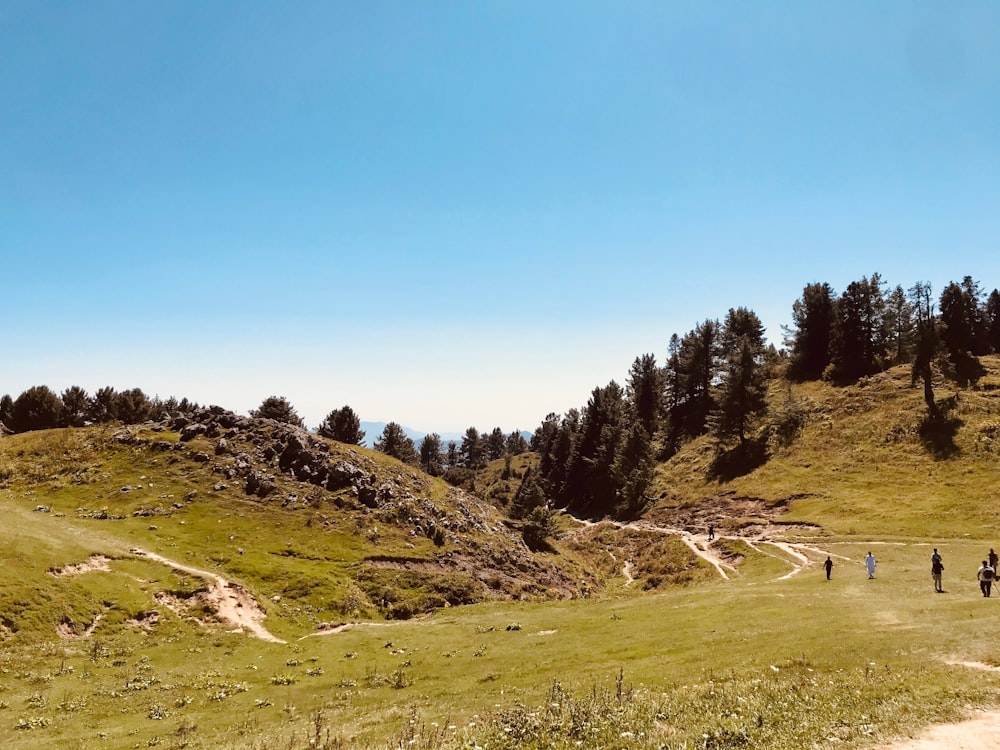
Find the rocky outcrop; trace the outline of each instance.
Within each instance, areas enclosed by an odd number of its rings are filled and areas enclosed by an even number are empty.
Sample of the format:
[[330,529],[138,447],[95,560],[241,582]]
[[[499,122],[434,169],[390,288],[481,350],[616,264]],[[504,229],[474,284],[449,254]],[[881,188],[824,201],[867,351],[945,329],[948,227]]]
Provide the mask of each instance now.
[[[493,507],[461,489],[451,487],[442,501],[439,488],[432,492],[432,479],[420,471],[403,466],[389,468],[365,455],[364,449],[333,450],[326,440],[298,427],[264,418],[244,417],[214,406],[169,416],[163,423],[124,427],[115,436],[121,443],[145,443],[155,450],[171,450],[207,467],[223,479],[209,484],[216,493],[231,487],[241,487],[247,498],[257,502],[280,502],[284,508],[329,503],[338,510],[353,513],[356,522],[370,529],[391,525],[415,537],[426,537],[441,549],[433,561],[445,572],[465,574],[480,582],[485,596],[510,594],[575,596],[579,581],[570,579],[558,566],[530,552],[517,531],[506,526]],[[159,435],[146,441],[139,436],[144,433],[170,431],[179,435],[174,444]]]

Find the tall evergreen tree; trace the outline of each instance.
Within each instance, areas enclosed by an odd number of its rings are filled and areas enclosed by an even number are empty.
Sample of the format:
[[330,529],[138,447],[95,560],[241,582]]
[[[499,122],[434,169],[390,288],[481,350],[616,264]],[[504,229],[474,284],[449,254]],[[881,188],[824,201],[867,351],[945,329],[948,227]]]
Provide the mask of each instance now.
[[[982,325],[978,313],[978,302],[968,285],[962,285],[952,282],[945,287],[939,300],[940,318],[940,337],[951,367],[951,374],[960,385],[967,385],[975,382],[986,372],[975,353],[977,349],[977,337],[986,338],[976,330]],[[966,277],[966,282],[971,282],[970,277]]]
[[880,276],[876,272],[871,278],[863,277],[860,281],[852,282],[838,300],[836,305],[837,323],[835,330],[834,364],[836,379],[843,381],[853,381],[881,370],[885,361],[885,334],[884,315],[885,305]]
[[332,410],[318,427],[316,434],[343,443],[351,445],[360,445],[364,441],[365,431],[361,429],[361,423],[359,417],[350,406],[346,405],[342,408]]
[[505,451],[508,455],[515,456],[528,451],[529,447],[528,443],[523,434],[518,430],[513,430],[507,437],[505,441]]
[[594,389],[582,416],[580,432],[569,467],[565,489],[569,507],[586,516],[597,517],[613,513],[616,503],[617,488],[613,471],[622,437],[626,402],[623,389],[612,380],[607,387]]
[[898,284],[888,296],[886,300],[885,321],[888,350],[893,364],[899,364],[912,361],[915,352],[916,338],[916,325],[914,321],[914,310],[902,287]]
[[719,328],[717,321],[707,319],[681,339],[677,356],[678,364],[677,372],[680,392],[677,396],[677,406],[672,418],[678,422],[678,432],[689,437],[695,437],[705,432],[708,417],[714,406],[712,386],[718,372],[720,346],[718,338]]
[[786,342],[790,347],[790,355],[789,376],[802,380],[815,380],[820,378],[831,361],[836,317],[834,295],[830,285],[826,283],[811,283],[804,288],[802,297],[793,304],[792,315],[793,325]]
[[511,502],[510,511],[510,516],[515,519],[522,519],[529,515],[534,509],[547,506],[544,489],[538,478],[538,474],[529,467],[526,472]]
[[483,441],[478,430],[473,426],[467,429],[462,439],[460,451],[462,464],[467,468],[472,469],[482,468],[484,464],[484,450]]
[[506,443],[506,439],[504,434],[500,427],[495,427],[485,439],[483,448],[485,456],[488,460],[496,460],[500,458],[504,455]]
[[401,425],[395,422],[389,422],[385,427],[381,435],[376,441],[374,447],[378,451],[407,463],[414,465],[418,463],[417,451],[411,438],[407,436]]
[[461,462],[461,458],[458,446],[455,441],[449,441],[445,455],[445,462],[448,469],[451,469],[459,466]]
[[618,489],[614,511],[614,515],[619,518],[629,518],[637,516],[647,504],[646,492],[653,478],[656,462],[652,443],[649,435],[641,423],[635,422],[629,427],[617,456],[612,472]]
[[61,395],[63,409],[59,425],[69,427],[81,427],[86,424],[89,399],[88,395],[82,387],[76,386],[69,386]]
[[736,436],[742,444],[746,441],[748,428],[766,413],[767,380],[764,359],[765,355],[764,328],[756,314],[746,308],[730,309],[723,325],[721,337],[724,353],[724,361],[716,410],[713,414],[713,433],[721,443]]
[[0,422],[9,429],[11,429],[14,399],[8,394],[4,394],[0,399]]
[[635,418],[650,437],[659,429],[664,397],[663,389],[664,375],[657,365],[654,354],[646,354],[635,359],[630,370],[627,386],[627,393]]
[[89,401],[87,417],[90,422],[97,424],[105,423],[113,421],[119,417],[117,412],[118,406],[117,394],[114,388],[110,386],[99,388]]
[[571,464],[576,447],[581,421],[579,410],[573,408],[561,419],[553,420],[554,414],[547,415],[544,425],[554,425],[554,429],[545,428],[544,433],[547,437],[539,451],[539,464],[538,475],[548,496],[562,508],[571,502],[567,486]]
[[966,314],[971,334],[971,341],[970,352],[975,356],[982,356],[990,353],[989,334],[989,324],[986,309],[986,301],[980,284],[967,274],[961,281],[962,295],[966,308]]
[[421,468],[427,473],[433,476],[441,476],[444,472],[443,462],[442,443],[440,435],[436,433],[430,433],[421,440],[419,451]]
[[989,296],[986,305],[986,319],[988,334],[987,336],[991,353],[1000,353],[1000,290],[994,289]]

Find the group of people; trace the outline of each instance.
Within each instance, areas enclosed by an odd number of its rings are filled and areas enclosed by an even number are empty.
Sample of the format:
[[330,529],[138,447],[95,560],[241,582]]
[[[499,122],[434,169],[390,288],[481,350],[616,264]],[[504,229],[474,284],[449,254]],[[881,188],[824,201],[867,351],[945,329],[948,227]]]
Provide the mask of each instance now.
[[[988,559],[984,560],[977,572],[977,577],[983,597],[991,597],[992,583],[997,578],[998,570],[998,554],[991,548],[988,555]],[[942,579],[944,568],[942,557],[935,547],[931,556],[931,574],[936,593],[944,593]],[[877,563],[876,559],[870,550],[866,556],[864,562],[869,579],[874,579]],[[830,580],[833,564],[832,558],[828,556],[823,564],[827,580]]]
[[[997,575],[998,554],[991,548],[988,554],[988,558],[982,561],[977,573],[977,578],[982,595],[987,598],[991,597],[992,584]],[[936,547],[931,555],[931,573],[936,592],[943,593],[942,576],[944,568],[941,556]]]

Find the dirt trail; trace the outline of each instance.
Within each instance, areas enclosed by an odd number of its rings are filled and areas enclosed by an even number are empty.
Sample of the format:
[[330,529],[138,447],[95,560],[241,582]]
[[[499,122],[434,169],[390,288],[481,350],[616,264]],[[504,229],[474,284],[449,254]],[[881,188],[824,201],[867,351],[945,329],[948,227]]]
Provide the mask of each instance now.
[[132,554],[158,562],[179,571],[190,573],[206,580],[209,584],[207,599],[213,606],[219,618],[228,623],[263,640],[276,643],[286,643],[266,630],[262,623],[266,615],[248,590],[236,584],[228,581],[218,574],[176,562],[146,550],[132,549]]
[[918,737],[876,746],[874,750],[993,750],[1000,745],[1000,711],[979,712],[972,718],[958,723],[933,725]]

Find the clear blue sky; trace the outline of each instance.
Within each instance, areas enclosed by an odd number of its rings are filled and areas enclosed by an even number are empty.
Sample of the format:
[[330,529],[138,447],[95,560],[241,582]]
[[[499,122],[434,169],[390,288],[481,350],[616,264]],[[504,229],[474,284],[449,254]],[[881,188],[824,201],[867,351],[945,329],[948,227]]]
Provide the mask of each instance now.
[[625,378],[633,358],[649,351],[662,363],[669,337],[739,305],[756,310],[775,344],[805,283],[827,281],[839,293],[849,282],[877,271],[893,286],[929,280],[936,290],[968,273],[992,290],[1000,276],[1000,2],[621,2],[484,0],[480,2],[56,2],[0,0],[0,392],[15,396],[32,385],[130,388],[248,411],[273,394],[287,396],[312,427],[332,409],[348,404],[366,421],[397,421],[419,430],[533,429],[546,414],[583,405],[594,387]]

